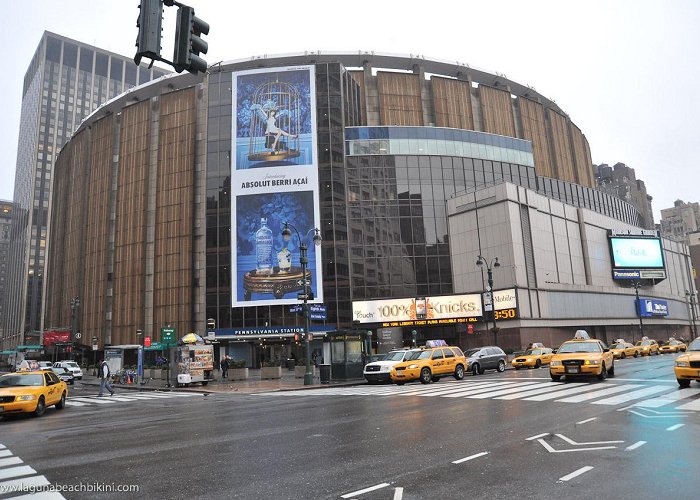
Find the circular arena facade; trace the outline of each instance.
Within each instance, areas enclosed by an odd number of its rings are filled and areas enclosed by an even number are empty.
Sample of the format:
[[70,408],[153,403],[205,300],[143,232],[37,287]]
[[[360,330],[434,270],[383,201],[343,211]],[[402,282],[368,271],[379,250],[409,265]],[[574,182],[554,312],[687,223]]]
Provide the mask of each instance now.
[[[306,320],[296,307],[307,283],[313,351],[324,359],[331,357],[331,339],[344,338],[344,349],[362,349],[368,337],[375,351],[438,338],[464,347],[494,343],[517,350],[533,339],[557,345],[577,328],[586,328],[604,340],[648,334],[660,338],[689,331],[689,321],[682,288],[687,281],[687,248],[664,240],[666,279],[643,280],[644,294],[666,302],[670,313],[638,324],[634,290],[611,279],[611,256],[605,251],[609,230],[637,231],[642,218],[633,205],[595,189],[590,149],[584,134],[556,104],[525,85],[459,63],[367,53],[341,54],[308,53],[275,57],[256,57],[212,66],[206,76],[169,75],[121,94],[88,117],[61,151],[55,167],[48,254],[45,326],[71,324],[70,298],[82,297],[77,321],[84,338],[95,338],[100,347],[138,343],[137,329],[157,342],[164,327],[174,327],[179,334],[194,330],[218,340],[221,350],[254,367],[295,354]],[[492,264],[498,256],[500,267],[493,268],[496,325],[485,270],[475,265],[479,255]],[[308,248],[306,271],[300,266],[301,247]],[[294,229],[288,242],[281,235],[285,222]],[[313,246],[314,228],[323,241]]]

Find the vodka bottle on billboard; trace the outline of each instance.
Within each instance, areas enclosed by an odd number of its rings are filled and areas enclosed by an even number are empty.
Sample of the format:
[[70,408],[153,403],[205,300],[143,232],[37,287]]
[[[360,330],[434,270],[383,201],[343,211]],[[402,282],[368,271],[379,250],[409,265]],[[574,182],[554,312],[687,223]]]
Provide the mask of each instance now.
[[267,219],[263,217],[261,220],[261,227],[256,231],[255,236],[256,258],[256,272],[260,274],[272,274],[272,265],[271,261],[272,255],[272,251],[273,237],[271,229],[267,226]]

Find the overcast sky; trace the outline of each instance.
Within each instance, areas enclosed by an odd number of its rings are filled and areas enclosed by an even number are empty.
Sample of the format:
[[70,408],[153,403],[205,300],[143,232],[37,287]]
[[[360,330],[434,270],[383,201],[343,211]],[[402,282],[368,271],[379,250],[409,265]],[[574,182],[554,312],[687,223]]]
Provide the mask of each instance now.
[[[700,201],[700,153],[700,102],[697,88],[700,83],[700,0],[589,0],[585,2],[524,0],[490,2],[481,0],[379,1],[358,0],[339,2],[299,0],[290,4],[212,0],[183,0],[195,8],[197,16],[210,23],[208,63],[260,55],[310,51],[370,51],[403,54],[421,54],[428,58],[459,61],[484,70],[500,73],[517,82],[529,85],[558,104],[588,138],[594,164],[623,162],[635,169],[651,194],[657,223],[660,209],[672,206],[674,200]],[[139,0],[32,0],[28,2],[2,1],[6,27],[0,31],[5,64],[0,85],[3,112],[0,154],[0,199],[13,199],[13,193],[23,77],[44,29],[127,56],[133,56]],[[163,56],[171,59],[176,7],[165,8]]]

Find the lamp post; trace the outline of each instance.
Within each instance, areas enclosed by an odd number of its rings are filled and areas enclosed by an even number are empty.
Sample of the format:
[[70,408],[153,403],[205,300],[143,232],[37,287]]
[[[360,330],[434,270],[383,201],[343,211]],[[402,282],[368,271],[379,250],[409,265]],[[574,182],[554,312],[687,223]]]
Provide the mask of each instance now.
[[692,291],[686,290],[685,294],[689,302],[690,309],[691,313],[691,327],[692,325],[691,331],[694,339],[697,337],[696,316],[696,307],[695,305],[696,301],[697,291]]
[[415,329],[411,331],[412,341],[412,347],[417,347],[417,332]]
[[493,322],[493,326],[491,330],[494,335],[494,344],[497,344],[497,334],[499,330],[496,324],[495,305],[493,299],[493,269],[501,266],[496,256],[489,264],[486,258],[479,254],[476,265],[480,267],[486,265],[487,273],[488,290],[487,291],[491,308],[491,315]]
[[368,330],[367,333],[368,346],[367,347],[367,363],[373,362],[372,361],[372,335],[373,335],[371,330]]
[[639,294],[639,289],[642,286],[640,281],[632,281],[631,286],[635,288],[636,304],[636,308],[639,321],[640,341],[644,337],[643,328],[642,313],[642,309]]
[[76,312],[80,306],[80,300],[79,296],[75,296],[77,297],[71,299],[70,303],[71,315],[71,328],[72,332],[70,346],[71,346],[70,359],[73,360],[73,351],[72,347],[74,342],[80,339],[78,328],[78,313]]
[[141,329],[137,329],[136,334],[139,345],[137,355],[137,383],[139,383],[142,378],[143,364],[143,333]]
[[282,236],[285,241],[290,241],[292,234],[290,228],[293,229],[299,243],[301,272],[302,277],[301,280],[303,288],[302,298],[303,306],[303,312],[305,320],[304,332],[305,336],[305,348],[306,354],[305,365],[304,385],[313,385],[313,374],[311,370],[311,348],[309,335],[310,325],[310,316],[308,306],[310,279],[307,279],[306,270],[308,264],[307,249],[307,239],[310,233],[314,233],[312,241],[315,246],[319,246],[322,240],[319,228],[311,228],[302,239],[296,227],[290,223],[285,221],[283,224]]

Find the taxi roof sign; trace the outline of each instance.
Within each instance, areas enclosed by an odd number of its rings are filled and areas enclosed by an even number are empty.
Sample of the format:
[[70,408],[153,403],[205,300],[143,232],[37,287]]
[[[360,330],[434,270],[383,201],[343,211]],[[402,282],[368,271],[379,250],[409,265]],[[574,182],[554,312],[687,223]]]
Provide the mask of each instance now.
[[590,337],[586,330],[577,330],[575,334],[574,339],[581,340],[590,340]]
[[449,346],[445,340],[427,340],[426,343],[426,348],[443,347]]

